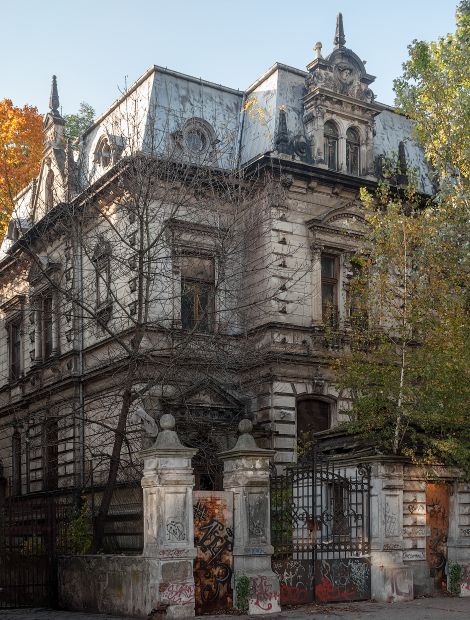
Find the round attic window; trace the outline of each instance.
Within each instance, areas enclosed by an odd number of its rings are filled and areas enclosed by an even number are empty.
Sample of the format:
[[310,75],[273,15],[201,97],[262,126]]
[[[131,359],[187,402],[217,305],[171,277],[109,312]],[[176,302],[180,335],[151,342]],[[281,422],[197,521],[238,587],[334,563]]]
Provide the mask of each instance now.
[[194,153],[201,153],[206,150],[208,142],[207,136],[205,134],[200,128],[196,127],[191,127],[186,131],[185,138],[185,142],[188,149]]

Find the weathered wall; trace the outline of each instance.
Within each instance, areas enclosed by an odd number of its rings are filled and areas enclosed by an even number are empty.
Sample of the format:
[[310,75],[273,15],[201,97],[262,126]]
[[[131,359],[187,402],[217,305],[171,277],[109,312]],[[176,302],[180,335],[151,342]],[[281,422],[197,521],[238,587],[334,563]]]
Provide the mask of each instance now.
[[64,557],[59,560],[58,575],[59,605],[68,610],[93,611],[130,615],[139,618],[146,618],[153,608],[158,598],[156,590],[157,578],[157,559],[127,556],[84,556]]
[[448,563],[450,567],[454,564],[458,564],[461,570],[460,587],[460,596],[470,597],[470,484],[467,482],[456,482],[454,486],[454,492],[451,496],[450,501],[451,502],[450,509],[454,517],[449,524],[448,555]]

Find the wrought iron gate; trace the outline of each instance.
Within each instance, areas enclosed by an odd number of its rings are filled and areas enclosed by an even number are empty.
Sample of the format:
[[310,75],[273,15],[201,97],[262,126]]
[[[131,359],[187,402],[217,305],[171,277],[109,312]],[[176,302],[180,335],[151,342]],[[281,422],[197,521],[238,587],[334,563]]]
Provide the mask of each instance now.
[[333,601],[364,600],[370,598],[370,505],[370,471],[368,467],[315,459],[308,463],[292,466],[280,475],[271,475],[271,537],[274,548],[273,569],[279,577],[281,585],[281,604],[296,604],[317,601],[326,602]]
[[39,494],[34,497],[26,497],[16,496],[4,498],[0,510],[0,608],[35,606],[54,606],[56,599],[56,560],[58,553],[65,553],[67,549],[67,528],[73,509],[72,498],[58,498],[53,495]]

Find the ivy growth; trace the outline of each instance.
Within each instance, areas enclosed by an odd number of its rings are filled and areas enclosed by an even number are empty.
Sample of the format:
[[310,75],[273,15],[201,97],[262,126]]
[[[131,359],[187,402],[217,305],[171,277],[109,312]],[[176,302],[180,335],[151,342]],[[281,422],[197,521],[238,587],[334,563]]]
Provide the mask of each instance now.
[[455,594],[460,594],[460,585],[461,583],[463,570],[461,565],[457,563],[453,563],[449,565],[448,582],[448,589],[450,593]]
[[240,576],[236,581],[236,588],[235,586],[236,594],[236,607],[243,613],[247,613],[249,608],[248,600],[249,596],[249,592],[250,582],[248,576]]

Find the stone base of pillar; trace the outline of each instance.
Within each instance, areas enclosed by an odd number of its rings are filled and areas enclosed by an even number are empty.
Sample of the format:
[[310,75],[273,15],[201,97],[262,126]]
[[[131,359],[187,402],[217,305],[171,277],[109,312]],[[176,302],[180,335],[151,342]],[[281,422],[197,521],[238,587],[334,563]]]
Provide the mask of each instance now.
[[418,560],[414,561],[408,561],[404,564],[413,570],[413,586],[414,596],[432,596],[435,590],[434,581],[430,574],[429,565],[426,560]]
[[413,575],[413,571],[411,567],[396,563],[386,563],[383,557],[384,554],[378,553],[376,558],[373,553],[371,559],[371,599],[381,602],[397,602],[413,600],[414,596]]
[[[460,543],[454,544],[450,543],[448,546],[448,563],[447,567],[448,573],[448,589],[450,590],[457,587],[457,594],[461,597],[470,597],[470,547],[468,543],[464,544]],[[460,567],[460,583],[456,584],[454,583],[450,573],[451,566],[456,564]]]
[[[266,557],[254,557],[238,556],[234,555],[234,607],[239,608],[248,607],[247,612],[250,615],[262,615],[278,613],[281,611],[280,604],[280,587],[279,580],[277,576],[266,562]],[[237,586],[241,577],[245,577],[249,580],[247,596],[247,600],[243,601],[237,599],[238,590]]]
[[159,604],[166,606],[166,618],[186,618],[195,616],[195,586],[193,574],[193,559],[184,559],[178,558],[175,560],[158,560],[159,575],[158,598]]

